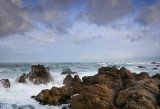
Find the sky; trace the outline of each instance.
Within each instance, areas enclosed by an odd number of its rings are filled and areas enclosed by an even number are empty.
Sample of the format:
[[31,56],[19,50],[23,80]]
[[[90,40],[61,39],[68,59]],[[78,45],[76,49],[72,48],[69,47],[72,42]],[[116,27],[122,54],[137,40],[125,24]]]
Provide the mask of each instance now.
[[160,0],[0,0],[0,62],[97,62],[138,61],[160,61]]

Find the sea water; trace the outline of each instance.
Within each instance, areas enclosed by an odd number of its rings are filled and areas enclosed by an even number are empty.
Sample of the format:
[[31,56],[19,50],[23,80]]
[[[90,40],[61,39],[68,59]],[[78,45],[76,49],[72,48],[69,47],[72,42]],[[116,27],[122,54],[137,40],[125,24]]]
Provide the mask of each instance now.
[[[63,86],[63,79],[64,79],[66,75],[60,75],[64,68],[65,69],[69,69],[77,73],[80,76],[81,80],[83,76],[90,76],[94,75],[98,73],[98,68],[102,67],[111,66],[115,66],[119,69],[124,66],[125,67],[131,71],[134,72],[138,73],[143,72],[148,72],[150,76],[160,73],[160,66],[156,66],[159,64],[151,64],[151,62],[142,62],[136,63],[138,62],[117,63],[113,62],[109,63],[110,62],[102,63],[54,63],[2,63],[1,61],[0,66],[0,79],[9,79],[11,86],[10,88],[4,88],[0,85],[0,109],[49,109],[60,109],[66,104],[59,106],[40,105],[38,102],[31,98],[32,95],[36,96],[41,90],[48,89],[52,88],[54,86],[59,87]],[[30,82],[26,84],[21,83],[17,83],[17,77],[23,74],[24,73],[28,73],[30,70],[32,65],[36,65],[39,64],[50,67],[50,72],[54,79],[54,81],[49,83],[46,85],[34,85]],[[146,68],[139,68],[136,66],[143,66]],[[153,71],[154,68],[158,68],[154,70]]]

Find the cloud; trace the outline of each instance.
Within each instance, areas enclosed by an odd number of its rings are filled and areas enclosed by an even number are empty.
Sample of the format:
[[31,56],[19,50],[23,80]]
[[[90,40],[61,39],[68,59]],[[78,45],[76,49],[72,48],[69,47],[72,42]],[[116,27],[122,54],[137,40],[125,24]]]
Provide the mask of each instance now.
[[158,23],[159,25],[160,21],[160,2],[158,2],[158,3],[151,6],[146,6],[144,9],[140,10],[139,14],[138,15],[135,19],[135,21],[140,23],[141,24],[147,25],[150,24],[157,24]]
[[54,43],[56,41],[52,38],[42,37],[40,37],[35,38],[40,41],[50,43]]
[[42,32],[40,32],[40,35],[35,38],[36,40],[47,43],[55,43],[55,41],[53,37],[54,35],[54,31],[50,29],[48,29]]
[[64,34],[62,33],[66,34],[68,33],[66,28],[71,26],[72,25],[70,19],[69,19],[71,15],[70,14],[69,12],[71,7],[73,4],[75,0],[41,0],[30,10],[32,15],[32,18],[46,26],[48,28],[52,28],[57,30],[58,32],[59,30],[59,34]]
[[71,7],[75,0],[39,0],[35,3],[31,5],[31,1],[28,5],[23,4],[23,1],[21,0],[0,0],[0,37],[14,34],[18,34],[26,32],[27,30],[31,30],[32,26],[33,28],[37,28],[38,25],[36,24],[41,24],[46,26],[47,28],[51,28],[56,30],[59,34],[66,34],[68,33],[66,28],[71,26],[70,17],[69,11]]
[[12,34],[18,33],[22,33],[27,30],[32,26],[32,21],[30,19],[28,14],[29,14],[26,8],[22,7],[22,4],[20,0],[0,0],[0,26],[1,24],[0,29],[0,37],[5,36]]
[[86,5],[86,12],[84,16],[86,16],[87,20],[92,23],[94,23],[100,25],[106,25],[106,24],[122,18],[127,15],[133,11],[132,2],[131,0],[97,0],[99,1],[95,0],[89,0],[87,4]]

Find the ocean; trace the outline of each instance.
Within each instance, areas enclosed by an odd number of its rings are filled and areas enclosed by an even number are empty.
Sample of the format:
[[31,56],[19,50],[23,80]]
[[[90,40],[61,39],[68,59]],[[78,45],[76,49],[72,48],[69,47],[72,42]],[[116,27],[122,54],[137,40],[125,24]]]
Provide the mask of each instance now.
[[[42,105],[38,103],[38,102],[31,98],[31,96],[36,95],[42,90],[45,89],[49,89],[53,87],[54,86],[59,87],[63,86],[63,79],[64,79],[66,75],[60,75],[64,68],[65,69],[69,69],[77,73],[80,77],[81,78],[84,76],[90,76],[94,75],[98,73],[98,68],[102,67],[111,66],[115,66],[119,69],[124,66],[132,72],[140,73],[141,72],[145,72],[149,73],[150,76],[160,73],[160,64],[151,64],[151,62],[125,62],[121,63],[109,62],[103,62],[81,63],[40,63],[36,62],[32,63],[6,63],[8,62],[2,63],[1,61],[0,66],[0,79],[9,79],[11,86],[10,88],[4,88],[0,85],[0,109],[60,109],[65,105],[57,106]],[[17,77],[23,74],[24,73],[28,73],[31,69],[31,65],[35,65],[39,64],[50,67],[50,72],[52,76],[54,79],[54,81],[45,85],[34,85],[31,83],[24,84],[16,82]],[[140,68],[137,66],[142,66],[145,68]]]

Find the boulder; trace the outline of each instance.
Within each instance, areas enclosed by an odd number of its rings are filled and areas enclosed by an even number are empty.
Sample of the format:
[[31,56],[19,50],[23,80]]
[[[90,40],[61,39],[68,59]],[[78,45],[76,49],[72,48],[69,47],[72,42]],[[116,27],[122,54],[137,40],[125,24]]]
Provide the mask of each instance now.
[[27,83],[27,81],[25,79],[26,74],[24,74],[20,76],[17,80],[19,83]]
[[68,74],[64,80],[63,79],[63,84],[64,84],[66,88],[77,87],[79,87],[80,86],[82,82],[78,75],[75,75],[74,78],[69,74],[69,76]]
[[109,72],[114,72],[114,73],[118,71],[119,70],[115,67],[117,66],[112,66],[114,67],[102,67],[98,69],[98,74],[103,74]]
[[147,67],[141,66],[136,66],[139,68],[145,68]]
[[152,68],[152,70],[157,70],[159,68]]
[[145,72],[142,72],[138,74],[134,74],[136,81],[142,80],[145,79],[150,79],[150,78],[149,74]]
[[106,86],[107,85],[101,84],[93,84],[95,85],[84,86],[82,89],[82,90],[79,95],[75,96],[72,96],[71,102],[71,106],[70,109],[114,109],[116,108],[114,104],[114,91],[113,91]]
[[64,69],[61,74],[63,75],[68,74],[76,74],[78,72],[73,72],[69,69]]
[[130,71],[124,67],[123,67],[117,72],[121,75],[123,82],[124,87],[126,85],[134,82],[135,80],[135,78],[131,71]]
[[109,79],[107,78],[105,74],[97,74],[93,76],[85,76],[82,78],[83,82],[83,84],[104,84],[109,82]]
[[152,76],[151,78],[155,79],[159,79],[160,81],[160,74],[159,73],[157,74]]
[[45,67],[42,65],[33,65],[32,67],[31,65],[31,70],[28,74],[24,74],[20,76],[17,80],[19,83],[27,83],[26,79],[29,79],[32,83],[33,81],[33,84],[37,85],[42,84],[46,84],[51,81],[52,81],[52,77],[49,72],[49,67]]
[[112,89],[117,90],[121,89],[123,86],[123,82],[120,74],[119,73],[107,72],[109,73],[101,74],[97,74],[93,76],[86,76],[82,78],[83,82],[82,84],[104,84],[108,86],[108,87]]
[[145,79],[143,80],[134,82],[134,83],[127,85],[124,89],[120,91],[117,97],[116,102],[117,106],[122,109],[157,109],[159,106],[159,101],[158,99],[159,95],[159,90],[160,92],[158,85],[159,87],[159,82],[155,80],[149,79]]
[[41,103],[42,104],[57,105],[59,105],[69,103],[70,99],[71,99],[71,95],[70,92],[63,87],[59,88],[55,87],[52,87],[50,90],[46,89],[47,90],[42,90],[36,97],[35,99]]
[[10,81],[7,79],[2,79],[1,78],[0,83],[4,88],[10,88]]
[[153,64],[160,64],[160,63],[154,62],[150,63]]

